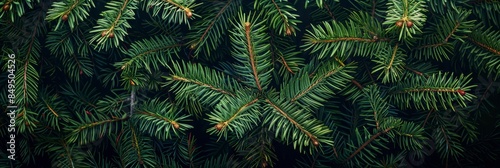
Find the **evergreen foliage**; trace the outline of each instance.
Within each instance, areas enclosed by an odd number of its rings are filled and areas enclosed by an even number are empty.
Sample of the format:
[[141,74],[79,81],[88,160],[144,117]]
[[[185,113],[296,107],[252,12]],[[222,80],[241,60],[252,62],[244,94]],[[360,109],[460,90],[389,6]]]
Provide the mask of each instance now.
[[[451,1],[415,0],[302,0],[118,0],[101,1],[93,0],[0,0],[1,74],[0,102],[4,113],[0,116],[0,140],[5,144],[14,133],[16,144],[15,160],[8,159],[10,152],[1,147],[0,164],[15,167],[317,167],[446,167],[487,166],[497,162],[500,154],[500,115],[497,110],[500,96],[500,1],[458,0]],[[17,106],[15,116],[15,131],[8,130],[11,119],[8,113],[12,105]]]

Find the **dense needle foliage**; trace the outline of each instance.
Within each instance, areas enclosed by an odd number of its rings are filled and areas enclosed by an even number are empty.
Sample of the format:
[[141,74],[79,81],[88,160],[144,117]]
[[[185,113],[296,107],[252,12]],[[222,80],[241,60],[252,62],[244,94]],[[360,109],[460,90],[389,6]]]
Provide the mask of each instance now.
[[[305,0],[25,0],[0,0],[1,76],[0,101],[2,105],[0,165],[12,167],[303,167],[456,167],[490,165],[500,160],[500,114],[497,109],[500,89],[500,0]],[[8,130],[10,119],[8,106],[17,106],[14,132]],[[15,137],[15,161],[8,158],[12,153],[5,149],[12,133]],[[10,66],[15,60],[15,70]]]

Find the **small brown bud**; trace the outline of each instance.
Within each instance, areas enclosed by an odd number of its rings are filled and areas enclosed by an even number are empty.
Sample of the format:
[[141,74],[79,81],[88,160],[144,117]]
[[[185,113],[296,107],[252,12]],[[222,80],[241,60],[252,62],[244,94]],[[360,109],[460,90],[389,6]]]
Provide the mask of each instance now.
[[188,19],[190,19],[192,16],[193,15],[190,9],[188,8],[186,8],[185,11],[185,13]]
[[80,69],[79,74],[82,75],[83,73],[82,69],[81,71]]
[[101,33],[101,37],[103,37],[107,35],[106,31],[104,31]]
[[177,130],[181,127],[180,126],[177,122],[173,121],[172,123],[173,127]]
[[112,31],[109,35],[109,38],[114,38],[114,33]]
[[10,9],[10,5],[9,4],[5,4],[3,7],[3,11],[8,11]]
[[219,124],[216,124],[215,128],[219,131],[223,129],[222,128],[225,126],[221,123],[217,123]]
[[402,27],[403,26],[403,22],[404,21],[400,20],[396,22],[396,26],[398,27]]
[[61,18],[63,21],[67,21],[68,19],[68,14],[64,14]]
[[316,139],[312,139],[312,141],[313,145],[317,147],[318,145],[319,147],[319,143]]
[[293,30],[294,29],[290,26],[289,25],[286,29],[286,32],[285,32],[287,36],[290,36],[292,34]]
[[412,21],[408,21],[407,20],[406,25],[408,28],[412,28],[413,26],[413,22]]
[[457,92],[462,96],[464,96],[466,93],[464,90],[458,89]]

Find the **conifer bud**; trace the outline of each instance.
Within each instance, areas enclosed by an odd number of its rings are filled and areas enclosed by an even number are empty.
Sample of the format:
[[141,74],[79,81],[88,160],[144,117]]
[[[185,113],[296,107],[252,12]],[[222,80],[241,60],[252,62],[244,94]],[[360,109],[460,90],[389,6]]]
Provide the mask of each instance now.
[[396,26],[400,28],[401,27],[403,26],[403,22],[404,21],[400,20],[396,22]]
[[186,8],[185,11],[185,13],[188,19],[190,19],[192,16],[193,15],[190,9],[188,8]]
[[466,94],[464,90],[458,89],[457,92],[462,96],[464,96]]
[[106,31],[104,31],[101,33],[101,37],[103,37],[107,35]]
[[290,26],[289,25],[286,29],[286,35],[289,36],[292,34],[293,28]]
[[110,38],[114,38],[114,34],[115,33],[111,32],[108,37]]
[[68,19],[68,14],[64,14],[61,18],[63,21],[67,21]]
[[312,141],[313,145],[317,147],[318,145],[319,147],[319,143],[316,139],[312,139]]
[[413,22],[412,21],[408,21],[407,20],[406,25],[408,28],[412,28],[413,26]]
[[172,123],[173,127],[177,130],[181,127],[180,126],[177,122],[173,121]]
[[3,6],[3,11],[8,11],[10,9],[10,5],[8,3]]
[[222,130],[222,129],[224,125],[221,123],[217,123],[219,124],[216,124],[215,128],[219,131]]
[[251,26],[250,22],[245,22],[244,24],[246,32],[247,31],[251,30],[250,29],[250,25]]

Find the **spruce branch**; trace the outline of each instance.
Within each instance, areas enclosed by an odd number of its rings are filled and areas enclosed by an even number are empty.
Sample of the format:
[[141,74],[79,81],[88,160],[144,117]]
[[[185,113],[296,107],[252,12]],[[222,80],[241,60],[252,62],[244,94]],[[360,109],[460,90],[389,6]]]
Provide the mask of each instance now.
[[197,19],[195,18],[201,16],[193,12],[193,8],[203,4],[201,3],[197,3],[193,0],[185,0],[181,1],[169,0],[151,0],[145,2],[142,9],[149,13],[152,8],[151,12],[153,17],[160,15],[162,19],[166,20],[170,23],[179,24],[187,24],[190,28],[189,20]]
[[[273,69],[278,71],[279,76],[284,76],[296,74],[304,64],[305,59],[299,56],[301,53],[295,50],[295,46],[288,45],[293,42],[293,38],[285,37],[276,34],[273,32],[269,32],[270,36],[269,42],[270,46],[270,50],[273,62],[274,62]],[[274,78],[278,81],[279,79]]]
[[370,139],[369,139],[362,144],[359,148],[350,155],[349,156],[346,161],[348,161],[354,157],[361,151],[369,145],[369,144],[380,136],[387,133],[388,132],[393,129],[393,128],[388,127],[390,128],[387,128],[379,132],[378,133],[371,136]]
[[371,60],[377,64],[373,68],[372,73],[380,72],[377,79],[380,79],[382,76],[382,83],[394,83],[398,81],[402,78],[404,70],[405,62],[407,56],[402,51],[399,47],[399,45],[397,42],[394,47],[390,47],[384,48],[375,57],[375,58]]
[[122,52],[129,57],[122,60],[122,61],[115,63],[115,67],[119,68],[126,73],[135,69],[144,69],[151,73],[153,69],[158,71],[161,66],[166,66],[180,50],[181,44],[178,44],[171,36],[156,36],[149,39],[145,39],[141,41],[137,41],[131,44],[129,49]]
[[107,50],[111,48],[119,46],[119,42],[124,40],[124,37],[128,34],[126,30],[131,27],[128,21],[134,19],[135,14],[134,12],[137,8],[138,0],[125,0],[122,2],[115,0],[107,3],[106,6],[107,10],[102,12],[100,15],[104,18],[97,19],[97,25],[89,32],[95,34],[89,41],[95,45],[94,49],[100,50],[104,49]]
[[465,101],[471,101],[475,96],[467,92],[476,85],[471,85],[467,84],[471,81],[470,75],[465,76],[462,74],[459,78],[453,77],[453,74],[439,72],[439,73],[431,75],[429,78],[420,77],[416,76],[403,81],[395,86],[390,92],[390,100],[395,102],[399,107],[404,108],[415,107],[413,108],[426,110],[435,109],[449,109],[456,110],[452,102],[457,102],[462,107],[466,107]]
[[52,21],[57,19],[57,23],[54,29],[55,31],[62,27],[62,24],[66,24],[66,21],[72,31],[78,26],[78,22],[86,20],[89,14],[90,9],[95,7],[93,0],[63,0],[65,1],[54,2],[49,10],[45,19],[48,21]]
[[234,64],[235,72],[238,76],[241,76],[244,84],[251,86],[261,91],[266,90],[271,81],[272,64],[270,60],[271,56],[269,50],[270,46],[268,42],[269,38],[265,33],[266,27],[263,21],[256,21],[260,17],[250,14],[246,15],[240,12],[238,21],[232,23],[235,28],[231,33],[231,40],[233,49],[231,53],[239,64]]
[[334,61],[329,61],[321,64],[313,78],[311,79],[306,71],[300,71],[299,74],[292,76],[288,81],[284,81],[281,87],[280,96],[287,99],[293,103],[297,103],[304,107],[308,110],[312,110],[319,107],[330,98],[334,95],[334,90],[341,90],[352,78],[351,74],[356,67],[356,63],[351,63],[344,66],[342,62]]
[[427,12],[426,5],[425,1],[413,0],[390,0],[387,4],[389,6],[385,21],[384,21],[383,25],[390,25],[386,30],[388,32],[392,32],[398,34],[398,40],[400,41],[402,40],[406,42],[410,40],[416,34],[421,34],[423,26],[427,19],[427,18],[424,12]]
[[478,28],[469,35],[465,43],[463,43],[460,49],[461,55],[467,60],[473,62],[473,64],[469,64],[469,66],[487,73],[489,75],[495,76],[497,79],[500,74],[500,31],[495,31],[491,28],[486,29],[482,26],[478,26]]
[[321,142],[327,145],[332,145],[333,141],[329,137],[331,130],[326,126],[316,119],[307,111],[300,109],[300,107],[274,95],[270,94],[266,100],[265,99],[266,105],[264,106],[265,116],[264,123],[275,132],[275,137],[279,138],[287,144],[293,141],[293,146],[301,152],[307,152],[308,149],[310,153],[318,149],[315,147],[321,146]]
[[[17,165],[25,167],[280,167],[292,165],[298,167],[371,167],[434,166],[462,167],[468,165],[496,163],[499,152],[500,119],[495,112],[500,61],[499,2],[462,0],[448,1],[416,0],[359,0],[346,2],[319,0],[312,1],[266,0],[246,1],[238,0],[114,0],[106,2],[90,0],[39,1],[0,0],[0,36],[3,40],[0,63],[2,70],[0,81],[10,86],[0,88],[0,103],[4,112],[17,105],[16,115],[0,116],[0,125],[13,128],[9,121],[15,121],[16,161],[9,161],[9,151],[0,151],[0,165]],[[1,137],[8,137],[12,130],[0,129]],[[483,81],[485,74],[490,81]],[[294,159],[290,163],[284,157]]]
[[298,29],[297,24],[302,22],[296,18],[300,15],[293,13],[297,10],[287,2],[282,0],[281,2],[274,0],[265,0],[261,1],[257,0],[254,3],[254,8],[261,11],[261,13],[266,13],[263,19],[268,21],[269,26],[272,30],[276,31],[279,35],[290,36],[292,35],[295,36]]
[[[303,40],[305,44],[301,46],[306,50],[310,50],[311,53],[319,53],[318,58],[321,59],[337,56],[341,58],[346,58],[351,55],[357,55],[370,57],[372,54],[377,53],[379,47],[383,47],[384,45],[390,39],[384,38],[380,23],[372,18],[365,14],[353,14],[350,19],[344,23],[336,21],[328,22],[323,22],[319,25],[311,25],[312,30],[307,30],[307,32],[304,36]],[[358,26],[358,24],[365,25],[362,27]],[[373,28],[368,30],[367,28]]]
[[224,137],[226,140],[228,137],[228,133],[234,134],[238,138],[243,138],[243,135],[248,131],[253,129],[260,121],[260,113],[258,110],[258,99],[253,95],[244,95],[242,94],[235,97],[227,97],[221,100],[221,102],[217,105],[212,113],[208,114],[208,121],[215,126],[210,128],[206,131],[212,134],[217,134],[219,138]]
[[194,96],[204,104],[212,106],[218,103],[223,97],[228,96],[235,96],[237,91],[243,89],[243,86],[233,79],[222,73],[209,68],[205,67],[200,64],[194,64],[181,62],[180,64],[174,63],[174,65],[170,68],[173,74],[163,78],[168,79],[164,86],[171,86],[170,89],[172,91],[180,98],[184,98],[184,100],[191,100],[187,98]]
[[121,126],[123,121],[129,118],[111,118],[101,114],[95,112],[85,111],[83,114],[77,113],[76,116],[78,120],[70,120],[68,125],[64,130],[70,133],[67,137],[67,143],[71,143],[78,142],[79,145],[87,144],[101,138],[106,135],[107,137],[113,133],[117,133]]
[[470,33],[475,26],[475,20],[467,20],[472,11],[460,9],[462,10],[453,11],[448,13],[444,16],[437,19],[436,23],[431,24],[428,29],[424,29],[427,33],[427,35],[424,35],[422,40],[419,41],[416,47],[412,49],[412,57],[426,60],[428,59],[432,59],[440,61],[449,60],[451,55],[454,54],[453,49],[456,45],[455,40],[462,42],[466,39],[466,35]]
[[141,135],[137,128],[130,125],[125,125],[125,128],[120,138],[116,137],[118,141],[112,144],[113,149],[117,152],[119,163],[121,167],[138,167],[142,166],[151,167],[156,167],[158,163],[154,161],[156,161],[156,157],[152,143],[152,140],[148,138]]
[[135,115],[131,116],[131,120],[137,127],[139,131],[143,132],[162,140],[172,139],[172,134],[178,137],[185,133],[185,131],[194,127],[186,123],[190,121],[190,119],[188,119],[189,115],[182,114],[180,109],[172,104],[165,101],[161,101],[158,99],[152,99],[139,106],[135,111],[137,111]]
[[226,35],[228,28],[229,30],[230,20],[236,16],[238,11],[237,10],[241,3],[240,0],[229,0],[226,2],[211,2],[210,5],[203,5],[207,7],[198,11],[206,11],[207,13],[200,14],[202,17],[207,18],[195,23],[192,29],[187,35],[186,38],[190,40],[189,45],[191,50],[194,51],[194,56],[197,57],[202,53],[205,56],[209,57],[214,50],[222,43],[221,39],[222,36]]

